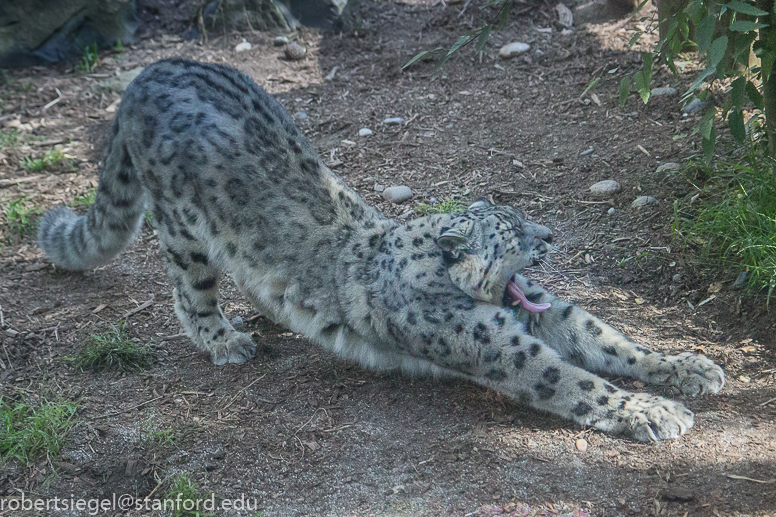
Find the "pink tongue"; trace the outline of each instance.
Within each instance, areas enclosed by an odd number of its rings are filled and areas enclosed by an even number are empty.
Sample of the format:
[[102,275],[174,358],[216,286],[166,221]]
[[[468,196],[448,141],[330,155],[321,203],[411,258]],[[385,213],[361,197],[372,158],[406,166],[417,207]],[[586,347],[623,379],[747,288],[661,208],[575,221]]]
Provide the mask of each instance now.
[[536,303],[530,302],[520,288],[511,280],[508,284],[509,293],[517,299],[513,303],[513,305],[521,304],[524,309],[530,312],[541,312],[551,307],[551,303]]

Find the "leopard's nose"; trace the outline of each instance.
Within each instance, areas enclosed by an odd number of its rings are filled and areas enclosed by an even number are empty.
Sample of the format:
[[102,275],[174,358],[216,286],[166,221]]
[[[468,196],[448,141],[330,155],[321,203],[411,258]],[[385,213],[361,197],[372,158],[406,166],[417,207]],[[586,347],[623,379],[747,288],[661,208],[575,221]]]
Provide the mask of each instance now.
[[548,228],[542,225],[538,225],[537,232],[537,237],[543,241],[548,244],[552,244],[552,231]]

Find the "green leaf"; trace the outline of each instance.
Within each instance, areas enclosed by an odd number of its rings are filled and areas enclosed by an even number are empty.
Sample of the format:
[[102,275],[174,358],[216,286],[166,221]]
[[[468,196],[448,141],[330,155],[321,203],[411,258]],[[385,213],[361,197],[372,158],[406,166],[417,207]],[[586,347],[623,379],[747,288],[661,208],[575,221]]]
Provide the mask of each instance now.
[[764,53],[761,57],[761,74],[763,81],[768,81],[772,71],[774,65],[774,61],[776,61],[776,52],[771,51]]
[[702,136],[704,140],[711,138],[711,135],[714,128],[714,118],[716,114],[716,108],[712,107],[712,108],[707,110],[707,111],[702,118],[699,124],[699,131]]
[[472,39],[472,35],[464,35],[459,37],[456,41],[451,47],[447,53],[448,58],[461,47],[466,44]]
[[707,15],[698,25],[695,34],[699,54],[705,54],[708,50],[713,38],[715,29],[716,17],[712,15]]
[[593,88],[600,82],[601,78],[599,77],[591,81],[591,82],[585,89],[580,96],[580,97],[584,96],[587,92]]
[[709,138],[703,138],[702,145],[704,153],[704,157],[707,164],[710,163],[713,157],[716,144],[716,130],[713,125]]
[[695,14],[699,12],[703,6],[701,0],[692,0],[687,6],[684,10],[684,13],[691,19]]
[[651,93],[650,88],[650,81],[643,70],[634,74],[634,82],[636,89],[640,96],[645,105],[648,101]]
[[745,88],[747,81],[742,75],[732,82],[731,96],[733,109],[739,111],[742,109],[745,99]]
[[435,49],[423,51],[414,56],[412,59],[402,66],[402,69],[405,69],[424,57],[430,55],[434,53],[442,50],[442,47],[436,47]]
[[729,27],[730,31],[743,32],[748,32],[756,30],[764,27],[768,27],[768,24],[761,23],[749,21],[738,21],[738,20],[731,23]]
[[764,16],[768,15],[768,13],[750,4],[742,2],[738,0],[734,0],[726,4],[728,8],[734,11],[752,16]]
[[624,76],[620,82],[619,91],[619,100],[621,108],[624,108],[627,100],[627,98],[630,92],[631,81],[629,76]]
[[640,38],[644,33],[640,31],[637,32],[632,36],[628,43],[627,47],[630,49]]
[[722,36],[715,39],[712,43],[709,52],[709,59],[711,67],[715,67],[720,63],[724,56],[727,49],[728,41],[728,36]]
[[762,96],[759,91],[757,86],[749,80],[746,85],[746,93],[749,98],[753,103],[757,109],[761,111],[764,109]]
[[513,5],[512,1],[506,1],[502,6],[497,18],[494,28],[497,33],[504,28],[506,24]]
[[743,113],[739,110],[735,110],[730,112],[728,116],[728,123],[730,131],[732,135],[738,143],[743,143],[745,139],[746,134],[743,117]]
[[487,25],[482,27],[478,40],[476,47],[477,51],[482,51],[486,44],[491,31],[492,25]]
[[653,61],[654,57],[652,52],[642,52],[642,58],[643,68],[645,73],[645,77],[649,83],[651,82],[652,76],[652,71]]

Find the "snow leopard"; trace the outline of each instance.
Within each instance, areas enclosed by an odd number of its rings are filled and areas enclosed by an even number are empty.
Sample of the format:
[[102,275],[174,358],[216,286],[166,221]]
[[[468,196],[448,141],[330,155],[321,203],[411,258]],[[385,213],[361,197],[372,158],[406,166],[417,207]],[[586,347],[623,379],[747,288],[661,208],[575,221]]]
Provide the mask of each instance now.
[[171,58],[148,66],[128,87],[112,124],[100,170],[96,201],[82,217],[61,206],[42,216],[37,241],[53,263],[68,270],[84,270],[104,265],[123,250],[137,234],[147,205],[158,223],[158,238],[173,286],[174,310],[187,336],[218,365],[249,361],[257,349],[250,335],[234,329],[218,304],[220,274],[228,273],[261,314],[341,356],[369,368],[460,378],[484,385],[525,404],[607,432],[623,434],[643,442],[678,438],[694,425],[694,415],[683,404],[647,393],[631,393],[612,384],[597,374],[633,377],[652,384],[673,386],[689,396],[718,392],[724,385],[724,371],[705,356],[687,352],[668,356],[636,343],[576,305],[556,297],[520,273],[545,258],[552,246],[552,232],[509,206],[477,201],[461,212],[436,214],[405,221],[390,219],[364,201],[322,162],[312,145],[280,105],[248,76],[227,66]]

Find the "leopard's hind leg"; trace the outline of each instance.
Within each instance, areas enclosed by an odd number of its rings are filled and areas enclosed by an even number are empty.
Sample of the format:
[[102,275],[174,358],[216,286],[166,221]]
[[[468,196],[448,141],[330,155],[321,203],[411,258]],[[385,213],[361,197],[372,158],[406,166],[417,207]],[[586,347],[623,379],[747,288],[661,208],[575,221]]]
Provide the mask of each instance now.
[[[160,224],[159,236],[168,266],[168,273],[175,287],[173,294],[176,313],[187,335],[198,348],[209,353],[213,362],[218,365],[229,363],[242,363],[255,356],[256,344],[247,333],[237,332],[223,314],[218,303],[218,292],[220,271],[211,261],[207,252],[207,248],[186,230],[181,228],[176,230],[165,224]],[[166,217],[157,210],[157,218]]]

